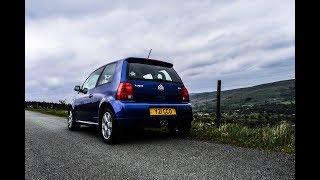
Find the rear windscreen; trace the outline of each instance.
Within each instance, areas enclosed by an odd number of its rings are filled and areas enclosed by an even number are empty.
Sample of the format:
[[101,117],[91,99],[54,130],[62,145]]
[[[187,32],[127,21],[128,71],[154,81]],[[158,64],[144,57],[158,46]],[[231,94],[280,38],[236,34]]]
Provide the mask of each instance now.
[[138,63],[129,63],[128,66],[128,75],[129,79],[137,79],[144,80],[159,81],[172,82],[176,82],[180,83],[182,81],[181,80],[178,75],[173,68],[166,67],[162,66],[153,65]]

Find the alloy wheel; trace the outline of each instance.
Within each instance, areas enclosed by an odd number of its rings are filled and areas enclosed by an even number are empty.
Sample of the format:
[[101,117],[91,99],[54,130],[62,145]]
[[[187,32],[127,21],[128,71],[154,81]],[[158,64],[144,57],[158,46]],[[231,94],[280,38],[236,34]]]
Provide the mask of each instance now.
[[72,128],[73,118],[72,111],[69,112],[68,121],[68,128]]
[[112,117],[110,113],[108,112],[107,112],[103,115],[102,119],[101,128],[102,134],[104,139],[108,140],[111,136],[112,132]]

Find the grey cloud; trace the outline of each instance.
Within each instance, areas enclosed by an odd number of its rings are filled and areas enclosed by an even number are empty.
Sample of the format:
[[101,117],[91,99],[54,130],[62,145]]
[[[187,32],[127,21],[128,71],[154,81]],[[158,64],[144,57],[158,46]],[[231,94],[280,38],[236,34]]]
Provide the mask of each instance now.
[[[244,0],[234,1],[160,1],[106,1],[92,0],[78,1],[74,0],[60,1],[49,1],[31,0],[26,2],[26,99],[57,100],[61,98],[71,98],[73,85],[83,82],[87,75],[96,68],[111,61],[130,56],[146,57],[149,49],[153,49],[151,57],[155,59],[162,59],[173,63],[175,68],[182,78],[190,92],[195,92],[212,90],[213,85],[209,83],[218,78],[225,78],[226,87],[239,87],[243,85],[254,84],[294,77],[294,33],[294,1],[248,1]],[[239,81],[239,77],[246,78],[246,81]],[[257,74],[264,74],[260,78]],[[271,78],[265,78],[269,74]]]

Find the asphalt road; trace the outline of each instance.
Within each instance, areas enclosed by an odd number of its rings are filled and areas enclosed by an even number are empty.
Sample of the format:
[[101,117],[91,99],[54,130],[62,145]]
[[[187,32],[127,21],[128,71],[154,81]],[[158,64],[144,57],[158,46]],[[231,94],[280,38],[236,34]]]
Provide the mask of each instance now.
[[295,157],[291,155],[236,147],[230,145],[175,138],[171,138],[165,134],[153,133],[147,131],[144,135],[136,136],[127,136],[120,144],[114,145],[105,144],[100,138],[95,130],[91,128],[83,128],[79,131],[73,132],[67,130],[66,123],[66,119],[34,112],[25,111],[25,178],[28,179],[184,179],[291,179],[295,179]]

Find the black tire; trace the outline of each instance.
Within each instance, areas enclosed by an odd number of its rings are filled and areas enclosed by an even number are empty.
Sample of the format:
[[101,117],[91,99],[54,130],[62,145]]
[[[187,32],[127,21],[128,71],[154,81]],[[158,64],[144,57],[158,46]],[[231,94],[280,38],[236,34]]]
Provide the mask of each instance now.
[[132,134],[139,136],[140,136],[144,135],[145,131],[144,126],[141,124],[137,124],[137,125],[133,127],[133,128],[129,130]]
[[168,128],[169,132],[169,136],[174,137],[176,137],[178,133],[177,132],[178,128],[177,130],[177,125],[175,124],[169,124],[167,128]]
[[73,112],[70,110],[68,113],[67,125],[68,129],[72,131],[79,130],[80,128],[80,124],[76,122],[76,121],[73,115]]
[[[114,114],[112,110],[108,108],[105,108],[100,115],[99,120],[99,133],[103,140],[108,144],[114,144],[118,142],[118,138],[119,132],[118,134],[119,129],[117,123],[116,123]],[[111,130],[110,127],[110,123],[111,125]],[[107,130],[108,128],[109,130],[109,131]],[[108,119],[109,118],[111,119]]]
[[176,134],[178,137],[185,138],[189,136],[191,127],[191,121],[182,121],[184,122],[179,122],[177,126],[177,130]]

